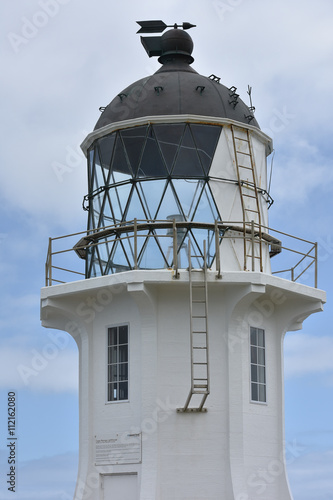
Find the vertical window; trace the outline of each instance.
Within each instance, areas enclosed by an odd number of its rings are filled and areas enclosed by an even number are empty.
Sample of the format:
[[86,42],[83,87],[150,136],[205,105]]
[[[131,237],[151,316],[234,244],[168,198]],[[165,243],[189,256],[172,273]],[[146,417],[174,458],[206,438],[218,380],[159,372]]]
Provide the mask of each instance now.
[[262,329],[251,327],[250,330],[250,346],[251,368],[251,401],[266,402],[266,390],[265,345],[265,331]]
[[128,326],[125,325],[108,328],[108,376],[107,399],[109,401],[113,401],[128,400]]

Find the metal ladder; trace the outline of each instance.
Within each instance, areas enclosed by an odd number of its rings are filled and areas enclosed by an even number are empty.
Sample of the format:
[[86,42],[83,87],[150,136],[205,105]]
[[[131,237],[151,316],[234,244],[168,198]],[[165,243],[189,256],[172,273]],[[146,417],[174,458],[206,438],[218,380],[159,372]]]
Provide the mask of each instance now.
[[[206,241],[204,241],[204,255],[191,255],[191,241],[189,240],[188,250],[189,268],[190,315],[190,339],[191,361],[191,386],[190,391],[183,408],[176,409],[179,412],[205,412],[208,410],[203,407],[210,391],[209,386],[209,363],[208,340],[208,321],[207,323],[208,307],[207,276],[206,245]],[[192,258],[197,259],[203,259],[204,263],[202,269],[192,269]],[[203,279],[197,280],[193,280],[193,273],[200,273]]]
[[[248,129],[242,129],[231,124],[231,129],[235,156],[235,160],[243,217],[244,258],[244,270],[247,270],[248,259],[252,260],[252,271],[255,271],[255,259],[259,261],[260,272],[263,272],[262,259],[262,241],[261,218],[260,208],[255,170],[254,158]],[[255,248],[259,248],[256,256]],[[250,245],[246,243],[250,241]],[[248,230],[251,226],[251,231]]]

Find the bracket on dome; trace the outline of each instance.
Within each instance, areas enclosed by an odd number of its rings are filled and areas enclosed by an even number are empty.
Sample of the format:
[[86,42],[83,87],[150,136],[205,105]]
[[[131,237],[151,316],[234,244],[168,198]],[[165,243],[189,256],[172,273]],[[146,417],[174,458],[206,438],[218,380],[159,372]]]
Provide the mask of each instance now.
[[[144,33],[148,34],[155,33],[162,33],[166,28],[170,27],[175,29],[180,28],[187,30],[196,26],[192,24],[187,22],[183,22],[180,26],[176,23],[172,25],[166,25],[163,21],[159,20],[154,20],[150,21],[136,21],[142,27],[136,33]],[[153,36],[151,37],[141,37],[141,41],[149,57],[153,57],[155,56],[159,57],[162,55],[162,51],[161,36]]]

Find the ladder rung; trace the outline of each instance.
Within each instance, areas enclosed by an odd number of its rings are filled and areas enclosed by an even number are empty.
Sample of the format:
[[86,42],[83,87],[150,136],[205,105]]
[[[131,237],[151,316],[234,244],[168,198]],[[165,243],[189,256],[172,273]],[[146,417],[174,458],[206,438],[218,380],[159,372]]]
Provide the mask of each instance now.
[[204,303],[207,301],[203,300],[197,300],[199,299],[195,300],[192,300],[193,303]]
[[238,165],[239,168],[242,168],[253,171],[253,169],[254,168],[250,167],[243,165]]
[[205,334],[207,334],[207,331],[192,331],[192,333]]
[[196,389],[202,389],[207,388],[207,384],[195,384],[193,387]]
[[193,381],[206,381],[207,383],[207,378],[194,378]]
[[204,315],[192,315],[192,318],[205,318],[208,316]]
[[259,212],[260,211],[256,210],[245,208],[244,210],[259,214]]
[[256,199],[258,198],[255,196],[244,193],[243,192],[243,196],[244,196],[251,198]]
[[260,259],[260,256],[257,256],[248,254],[245,256],[250,257],[256,259]]
[[201,346],[193,346],[193,349],[207,349],[207,347]]
[[248,153],[240,151],[236,151],[237,154],[241,154],[249,156],[251,156],[251,153]]
[[200,365],[205,366],[209,363],[205,362],[193,362],[193,365]]
[[243,138],[235,136],[233,137],[236,139],[241,140],[245,142],[246,142],[250,143],[249,142],[247,138]]

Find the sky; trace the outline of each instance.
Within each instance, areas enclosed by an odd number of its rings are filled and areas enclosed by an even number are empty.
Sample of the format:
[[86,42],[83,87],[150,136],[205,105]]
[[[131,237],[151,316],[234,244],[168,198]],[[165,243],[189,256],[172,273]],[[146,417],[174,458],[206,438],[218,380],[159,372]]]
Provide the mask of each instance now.
[[[333,87],[333,4],[331,0],[190,0],[159,2],[125,0],[121,2],[76,0],[7,0],[2,3],[0,21],[1,78],[0,85],[2,144],[0,150],[1,199],[0,262],[0,500],[13,498],[6,485],[7,463],[7,393],[16,392],[18,478],[16,499],[72,500],[76,480],[78,455],[77,348],[67,334],[42,328],[39,319],[39,294],[44,282],[44,269],[48,238],[85,230],[87,213],[82,210],[82,199],[87,192],[86,161],[79,147],[100,116],[99,107],[106,105],[129,84],[158,70],[158,60],[148,58],[136,33],[138,20],[161,19],[168,24],[190,22],[198,26],[190,31],[194,42],[194,68],[203,75],[217,74],[226,87],[236,86],[241,97],[246,103],[248,85],[252,86],[252,98],[260,128],[274,139],[274,159],[269,158],[267,167],[272,168],[271,194],[275,201],[269,212],[271,227],[318,243],[319,276],[318,287],[327,291],[325,311],[307,318],[301,331],[287,333],[285,341],[285,423],[288,476],[294,500],[333,500],[333,309],[332,305],[333,239],[332,91]],[[313,285],[311,272],[303,276],[304,284]]]

